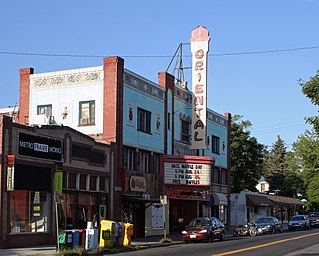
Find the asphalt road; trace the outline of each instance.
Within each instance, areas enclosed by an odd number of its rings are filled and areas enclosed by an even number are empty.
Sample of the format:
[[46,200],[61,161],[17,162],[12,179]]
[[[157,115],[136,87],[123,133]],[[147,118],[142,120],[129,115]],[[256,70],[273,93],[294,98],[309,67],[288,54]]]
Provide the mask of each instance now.
[[[192,255],[201,256],[217,256],[228,255],[263,256],[306,255],[319,255],[319,246],[317,246],[319,237],[319,229],[312,229],[314,230],[304,231],[286,232],[279,234],[269,234],[253,237],[228,238],[224,241],[215,241],[212,243],[207,243],[203,242],[199,243],[181,244],[172,246],[149,249],[125,253],[125,255],[151,256],[155,255],[166,256]],[[296,252],[310,247],[315,245],[318,251],[307,254],[296,253]]]

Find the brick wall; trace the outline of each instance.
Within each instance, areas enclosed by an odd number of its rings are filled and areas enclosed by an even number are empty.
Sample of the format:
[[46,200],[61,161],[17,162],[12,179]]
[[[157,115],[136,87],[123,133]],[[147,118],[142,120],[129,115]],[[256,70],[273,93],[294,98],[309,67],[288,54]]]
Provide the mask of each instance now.
[[[114,150],[114,166],[113,187],[121,187],[122,185],[121,179],[122,165],[123,130],[123,96],[124,84],[123,80],[124,74],[124,59],[114,56],[104,58],[104,92],[103,115],[103,139],[109,143],[115,143]],[[115,220],[121,220],[121,191],[114,191],[113,198],[113,203],[110,215]]]
[[26,122],[28,121],[29,113],[30,90],[30,74],[34,74],[34,69],[32,68],[22,68],[24,69],[20,69],[20,83],[19,102],[19,113],[18,117],[19,123],[23,124],[27,124]]
[[[164,88],[165,90],[165,100],[164,111],[164,123],[165,127],[164,132],[165,132],[164,137],[164,153],[168,155],[168,145],[167,140],[168,136],[166,127],[168,127],[167,124],[168,120],[167,118],[168,108],[168,104],[171,104],[172,113],[171,114],[171,119],[172,129],[170,130],[174,131],[174,83],[175,77],[170,74],[166,72],[159,72],[158,75],[158,84]],[[174,133],[172,133],[172,139],[171,143],[172,147],[171,152],[174,152]],[[171,91],[172,98],[173,96],[172,102],[168,102],[168,91]]]

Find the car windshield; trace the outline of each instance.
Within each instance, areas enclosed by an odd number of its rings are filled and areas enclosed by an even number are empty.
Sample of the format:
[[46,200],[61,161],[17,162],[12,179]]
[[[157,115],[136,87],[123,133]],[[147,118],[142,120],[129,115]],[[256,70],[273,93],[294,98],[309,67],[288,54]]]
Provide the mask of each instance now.
[[291,219],[292,221],[299,220],[304,220],[304,216],[293,216]]
[[274,222],[273,218],[261,218],[257,220],[256,223],[270,223]]
[[188,226],[190,227],[201,226],[208,226],[209,224],[209,219],[195,219],[191,221]]
[[319,213],[312,213],[311,212],[310,217],[319,217]]

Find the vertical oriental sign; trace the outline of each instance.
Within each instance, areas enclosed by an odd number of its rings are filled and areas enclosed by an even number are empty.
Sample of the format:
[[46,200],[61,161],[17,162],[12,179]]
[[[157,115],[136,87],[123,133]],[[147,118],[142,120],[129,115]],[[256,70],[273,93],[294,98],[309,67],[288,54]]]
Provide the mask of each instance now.
[[209,49],[209,44],[210,38],[208,30],[205,28],[200,26],[192,31],[192,35],[190,40],[191,44],[192,60],[192,129],[191,127],[192,135],[192,139],[191,148],[196,149],[207,149],[206,140],[206,119],[207,97],[207,56]]

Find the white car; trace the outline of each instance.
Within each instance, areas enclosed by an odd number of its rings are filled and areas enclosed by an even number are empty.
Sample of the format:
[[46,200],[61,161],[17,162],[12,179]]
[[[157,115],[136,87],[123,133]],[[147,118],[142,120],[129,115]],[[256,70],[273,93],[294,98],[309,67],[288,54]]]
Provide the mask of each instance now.
[[296,215],[292,217],[288,223],[288,227],[289,231],[301,229],[306,230],[306,229],[310,229],[310,226],[309,221],[305,215]]

